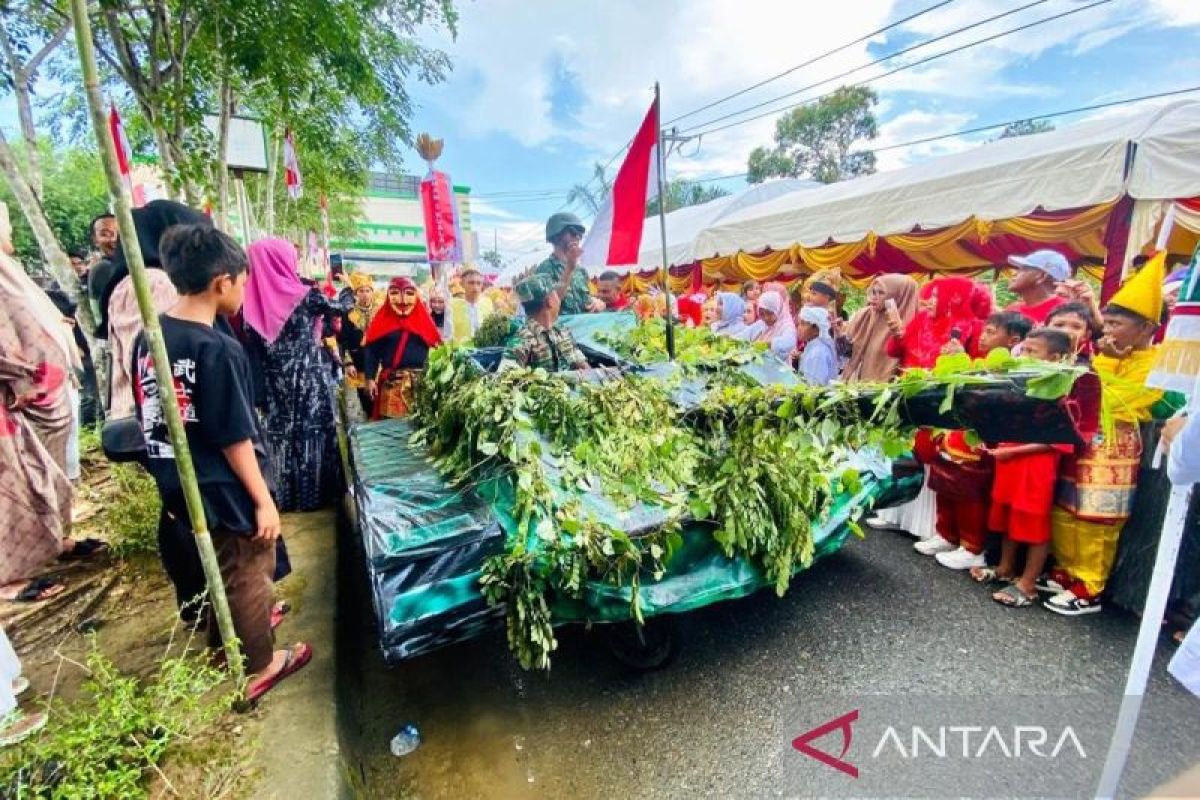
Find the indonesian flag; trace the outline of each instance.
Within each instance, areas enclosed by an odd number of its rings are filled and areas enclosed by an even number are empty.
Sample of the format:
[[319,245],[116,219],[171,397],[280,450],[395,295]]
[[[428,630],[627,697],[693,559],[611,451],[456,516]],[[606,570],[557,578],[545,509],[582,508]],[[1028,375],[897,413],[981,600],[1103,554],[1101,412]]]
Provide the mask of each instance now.
[[295,148],[293,135],[290,129],[285,132],[284,149],[285,179],[288,197],[292,200],[298,200],[302,195],[302,178]]
[[646,204],[657,195],[657,183],[654,177],[657,161],[659,118],[658,99],[652,104],[630,146],[629,152],[619,170],[609,197],[599,211],[583,244],[582,264],[586,267],[620,266],[637,264],[646,212]]
[[116,152],[118,167],[122,181],[132,200],[135,207],[139,207],[144,204],[144,193],[139,190],[135,192],[132,182],[132,155],[128,140],[125,134],[122,121],[114,103],[110,103],[109,125]]

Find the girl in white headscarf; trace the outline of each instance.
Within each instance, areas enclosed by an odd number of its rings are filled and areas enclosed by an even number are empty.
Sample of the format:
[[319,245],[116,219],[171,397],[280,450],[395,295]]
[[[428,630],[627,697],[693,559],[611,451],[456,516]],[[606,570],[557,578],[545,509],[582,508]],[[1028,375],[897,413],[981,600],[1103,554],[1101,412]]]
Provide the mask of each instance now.
[[827,385],[838,375],[838,361],[835,344],[830,332],[831,323],[828,309],[816,306],[804,306],[799,313],[799,329],[800,339],[806,342],[799,364],[799,370],[806,382],[815,385]]

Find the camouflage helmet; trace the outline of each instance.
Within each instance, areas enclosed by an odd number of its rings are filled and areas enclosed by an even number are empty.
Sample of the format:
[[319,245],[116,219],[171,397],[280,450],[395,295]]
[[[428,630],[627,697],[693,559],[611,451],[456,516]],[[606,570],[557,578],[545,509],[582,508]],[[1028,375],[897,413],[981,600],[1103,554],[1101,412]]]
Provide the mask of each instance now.
[[517,282],[513,288],[517,297],[522,303],[541,302],[545,300],[555,288],[554,282],[547,276],[539,274],[531,274]]
[[552,242],[560,233],[571,228],[577,228],[581,236],[587,230],[581,221],[575,214],[568,212],[559,212],[550,216],[546,224],[545,234],[547,242]]

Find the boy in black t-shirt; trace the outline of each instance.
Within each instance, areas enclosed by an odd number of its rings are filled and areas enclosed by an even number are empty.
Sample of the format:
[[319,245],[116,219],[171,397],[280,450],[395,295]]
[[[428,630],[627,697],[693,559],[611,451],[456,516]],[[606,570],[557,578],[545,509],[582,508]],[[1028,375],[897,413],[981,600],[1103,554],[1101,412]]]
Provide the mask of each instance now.
[[[176,395],[235,627],[248,663],[247,699],[253,701],[308,662],[313,650],[305,643],[274,651],[270,617],[273,598],[272,579],[275,567],[275,540],[280,536],[280,518],[260,464],[261,436],[253,409],[249,363],[239,342],[213,328],[217,316],[235,313],[242,303],[248,267],[246,255],[234,240],[209,226],[190,225],[170,227],[158,247],[166,270],[181,298],[160,320]],[[186,520],[188,516],[162,407],[152,358],[143,337],[136,345],[135,396],[147,446],[148,464],[166,507],[176,518]],[[208,620],[209,646],[220,647],[221,640],[215,619]]]

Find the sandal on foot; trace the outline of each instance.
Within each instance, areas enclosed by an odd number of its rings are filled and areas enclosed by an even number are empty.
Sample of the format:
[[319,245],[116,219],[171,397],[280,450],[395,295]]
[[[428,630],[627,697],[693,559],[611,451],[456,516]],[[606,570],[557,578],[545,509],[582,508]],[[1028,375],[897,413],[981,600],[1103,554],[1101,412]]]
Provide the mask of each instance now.
[[1023,608],[1032,606],[1038,597],[1029,598],[1014,582],[1009,584],[992,595],[993,601],[1010,608]]
[[6,598],[6,602],[34,603],[46,601],[65,591],[66,586],[45,576],[28,581],[13,598]]
[[0,748],[7,747],[18,743],[44,728],[48,720],[46,713],[25,714],[19,710],[15,710],[8,715],[0,718]]
[[1000,576],[996,568],[984,566],[986,567],[971,567],[969,573],[970,577],[976,582],[981,584],[1000,583],[1006,582],[1010,579]]
[[94,538],[87,538],[80,540],[74,540],[74,545],[71,549],[60,554],[57,559],[64,562],[88,560],[107,551],[109,547],[108,543]]
[[261,680],[252,688],[247,689],[246,703],[254,703],[282,681],[308,664],[313,654],[313,649],[308,643],[299,643],[287,649],[284,664],[278,672]]
[[272,607],[270,613],[270,626],[272,630],[278,628],[282,623],[286,615],[290,612],[291,608],[290,604],[283,602],[277,602]]

